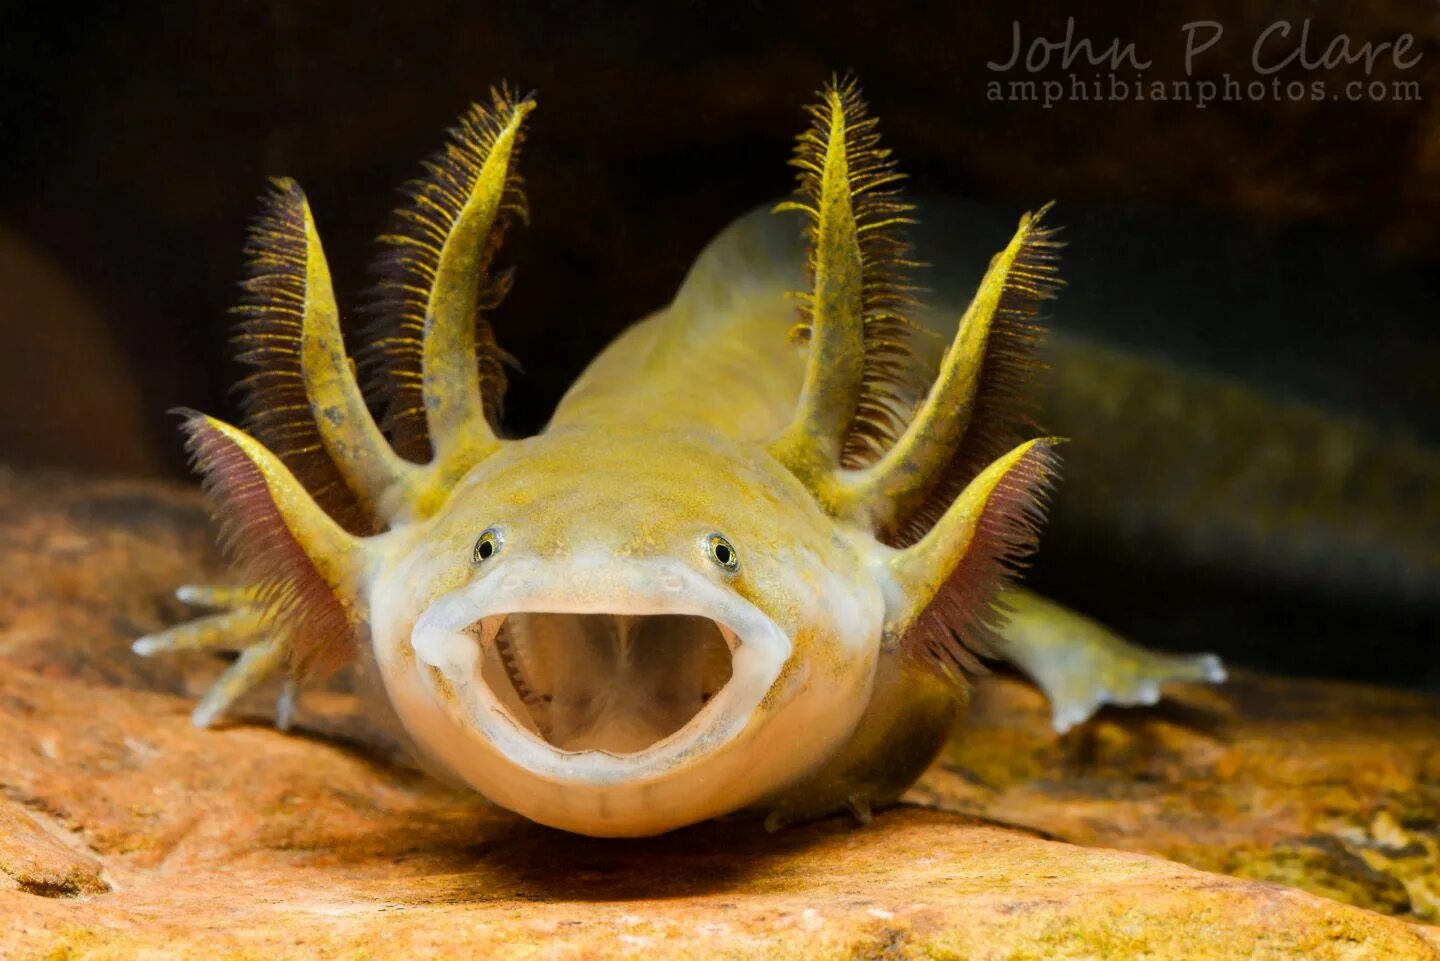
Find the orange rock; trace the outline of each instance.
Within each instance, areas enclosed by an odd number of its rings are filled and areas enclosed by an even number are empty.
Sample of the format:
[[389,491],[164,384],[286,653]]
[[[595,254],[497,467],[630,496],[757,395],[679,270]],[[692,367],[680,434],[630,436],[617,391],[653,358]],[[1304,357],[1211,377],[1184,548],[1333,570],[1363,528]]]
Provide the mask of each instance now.
[[542,946],[557,956],[959,957],[1339,957],[1430,958],[1440,956],[1415,926],[1288,888],[1209,874],[1157,858],[1065,844],[947,812],[901,808],[862,828],[839,818],[769,836],[753,819],[714,823],[638,843],[583,839],[540,828],[413,775],[384,767],[340,745],[248,727],[206,733],[189,727],[181,698],[86,685],[17,671],[0,679],[0,763],[12,794],[82,838],[113,881],[110,893],[65,898],[39,896],[56,889],[0,892],[0,943],[10,955],[68,948],[88,957],[131,957],[147,952],[213,957],[444,956],[503,957]]
[[173,598],[174,587],[183,582],[222,576],[223,571],[199,492],[180,485],[146,481],[77,481],[60,474],[17,474],[0,465],[0,656],[49,674],[79,677],[98,683],[184,691],[184,670],[205,664],[202,660],[184,659],[164,664],[132,656],[124,640],[179,620],[186,608]]
[[1069,736],[1057,738],[1049,728],[1048,709],[1038,692],[1014,679],[996,677],[978,688],[972,718],[910,797],[934,805],[996,819],[1079,844],[1115,847],[1155,854],[1208,870],[1288,884],[1377,911],[1440,920],[1440,698],[1337,682],[1280,679],[1232,671],[1232,681],[1219,690],[1194,688],[1171,691],[1171,699],[1154,709],[1108,712]]
[[[956,810],[898,807],[863,828],[840,817],[768,836],[754,819],[711,823],[642,842],[574,838],[530,824],[395,764],[353,720],[354,703],[341,692],[307,699],[298,734],[284,735],[257,724],[203,732],[188,725],[189,689],[217,666],[199,659],[165,677],[123,652],[133,630],[177,613],[164,598],[174,579],[213,563],[193,497],[170,488],[47,481],[41,486],[0,473],[0,505],[35,504],[34,513],[0,509],[0,815],[0,957],[412,958],[421,957],[1135,958],[1440,958],[1440,930],[1421,923],[1424,863],[1432,880],[1439,746],[1433,699],[1341,685],[1246,678],[1222,692],[1185,691],[1180,705],[1105,718],[1062,740],[1048,734],[1039,697],[1004,677],[981,687],[971,733],[958,739],[912,797]],[[1251,877],[1278,878],[1381,909],[1370,910],[1286,886],[1201,870],[1141,850]],[[1306,843],[1347,867],[1317,874]],[[1352,856],[1388,882],[1366,882]]]
[[0,799],[0,887],[46,896],[59,897],[107,892],[111,888],[103,878],[100,861],[75,847],[58,831],[49,831],[20,806],[8,800]]

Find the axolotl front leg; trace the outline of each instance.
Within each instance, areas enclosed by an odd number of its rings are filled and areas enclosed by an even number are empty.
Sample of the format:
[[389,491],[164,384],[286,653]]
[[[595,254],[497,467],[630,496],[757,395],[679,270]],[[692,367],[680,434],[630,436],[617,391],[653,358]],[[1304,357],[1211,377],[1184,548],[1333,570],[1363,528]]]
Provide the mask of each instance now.
[[216,680],[193,710],[190,718],[197,727],[211,727],[243,695],[279,674],[285,678],[275,709],[275,727],[288,731],[297,705],[299,680],[289,669],[289,651],[284,636],[269,629],[263,606],[256,587],[184,585],[175,592],[182,602],[219,611],[137,639],[131,649],[142,656],[183,651],[208,651],[240,655]]

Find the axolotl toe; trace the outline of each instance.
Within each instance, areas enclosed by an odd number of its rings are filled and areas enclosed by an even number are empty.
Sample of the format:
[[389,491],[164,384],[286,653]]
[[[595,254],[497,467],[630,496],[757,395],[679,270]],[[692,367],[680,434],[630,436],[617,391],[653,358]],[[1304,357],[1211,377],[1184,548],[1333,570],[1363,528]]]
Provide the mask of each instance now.
[[1154,656],[1009,583],[1017,564],[1034,546],[1046,491],[1057,471],[1056,440],[1036,434],[1023,401],[1040,332],[1034,315],[1056,289],[1059,242],[1041,213],[1025,215],[962,312],[937,319],[917,305],[899,176],[853,81],[824,88],[796,148],[797,198],[736,222],[701,255],[673,302],[623,333],[579,378],[540,435],[509,440],[496,428],[506,361],[487,322],[511,280],[491,265],[505,231],[527,211],[515,169],[533,101],[500,91],[464,116],[388,234],[382,319],[367,351],[387,414],[377,422],[357,381],[312,214],[298,185],[279,179],[252,237],[239,342],[248,365],[246,429],[189,413],[184,427],[245,586],[186,589],[182,596],[223,611],[136,642],[139,653],[202,647],[244,651],[195,712],[196,723],[209,726],[242,691],[274,672],[289,676],[280,719],[288,721],[300,679],[351,665],[424,764],[535,821],[594,836],[648,835],[739,810],[766,813],[773,825],[847,808],[860,816],[898,797],[932,760],[966,701],[966,676],[985,657],[1010,658],[1048,690],[1062,729],[1106,703],[1152,703],[1163,680],[1218,680],[1214,659]]

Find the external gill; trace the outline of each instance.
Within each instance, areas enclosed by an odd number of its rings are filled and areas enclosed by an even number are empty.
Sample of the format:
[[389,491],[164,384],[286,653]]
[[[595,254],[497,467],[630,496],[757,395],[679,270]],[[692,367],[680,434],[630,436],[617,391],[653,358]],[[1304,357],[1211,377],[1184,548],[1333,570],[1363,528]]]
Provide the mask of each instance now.
[[420,497],[419,515],[427,515],[436,491],[446,490],[458,476],[500,444],[491,422],[505,389],[504,358],[481,311],[495,307],[509,288],[510,273],[492,276],[491,262],[512,220],[529,216],[520,178],[514,169],[523,139],[523,124],[536,101],[500,90],[489,108],[474,106],[462,119],[446,148],[426,164],[428,175],[410,186],[412,203],[400,211],[397,229],[381,238],[391,251],[382,261],[378,333],[370,348],[390,400],[388,419],[401,451],[422,457],[426,440],[433,454],[428,467],[430,490]]
[[249,273],[238,308],[240,360],[254,369],[243,385],[247,432],[195,412],[182,412],[196,468],[204,475],[226,547],[249,584],[244,598],[227,597],[207,588],[189,587],[191,601],[231,609],[191,630],[182,627],[140,640],[135,649],[143,654],[200,646],[243,653],[195,710],[194,723],[206,727],[246,691],[274,673],[288,673],[278,714],[287,724],[301,676],[343,666],[369,635],[363,589],[384,528],[426,518],[443,502],[456,476],[500,444],[489,420],[504,384],[498,348],[480,312],[497,304],[509,276],[491,279],[488,266],[510,219],[525,212],[514,164],[533,100],[493,91],[490,106],[473,105],[422,179],[412,186],[412,205],[401,213],[401,228],[384,238],[392,247],[381,328],[372,346],[391,397],[392,429],[403,451],[417,435],[434,441],[435,456],[422,465],[400,455],[372,417],[345,346],[329,269],[305,194],[293,180],[277,179],[246,245]]
[[328,510],[352,496],[359,512],[351,527],[361,533],[431,514],[458,475],[498,445],[481,384],[504,387],[494,340],[479,311],[497,300],[505,282],[489,280],[488,265],[511,217],[525,210],[513,166],[522,137],[522,123],[536,104],[500,91],[489,107],[474,106],[452,134],[451,144],[428,166],[430,176],[412,186],[413,204],[400,213],[400,228],[382,238],[392,249],[381,286],[382,325],[371,347],[391,397],[391,419],[401,440],[428,436],[436,454],[420,466],[396,453],[369,412],[343,339],[329,270],[306,198],[294,180],[276,179],[266,212],[251,235],[248,295],[240,307],[242,359],[257,369],[246,381],[248,427],[292,469]]
[[960,493],[960,488],[1011,445],[984,451],[993,438],[974,436],[995,429],[991,410],[998,392],[1019,392],[1037,365],[1029,354],[1040,331],[1029,322],[1039,304],[1051,297],[1059,283],[1055,263],[1059,247],[1054,230],[1041,226],[1049,205],[1024,215],[1013,238],[992,260],[958,326],[955,339],[943,357],[936,380],[895,442],[874,464],[847,473],[841,478],[842,499],[879,529],[895,535],[905,530],[905,522],[919,514],[926,528],[936,520],[938,512],[925,517],[927,502],[937,490],[946,505]]
[[347,532],[316,504],[290,470],[274,454],[240,430],[203,414],[191,413],[184,424],[195,465],[204,476],[208,496],[218,507],[222,547],[234,556],[251,592],[253,611],[261,612],[249,622],[266,626],[271,636],[267,645],[287,645],[298,672],[333,669],[349,659],[362,632],[363,617],[358,600],[372,553],[368,542]]
[[835,465],[867,460],[893,438],[897,425],[895,407],[908,395],[906,377],[913,369],[905,342],[908,332],[904,312],[911,304],[912,287],[905,280],[909,249],[900,231],[914,208],[901,200],[896,187],[901,179],[888,150],[880,147],[875,118],[868,117],[857,83],[835,81],[823,91],[821,102],[811,108],[812,126],[800,137],[792,164],[799,170],[799,199],[779,205],[776,211],[801,210],[809,220],[811,290],[801,294],[809,350],[802,389],[793,420],[770,445],[772,453],[815,490],[822,489]]
[[896,194],[897,175],[852,82],[827,87],[797,150],[800,200],[787,206],[808,214],[812,289],[803,299],[808,308],[810,345],[804,381],[792,420],[768,448],[809,489],[826,512],[870,530],[885,543],[903,548],[889,564],[894,598],[886,626],[887,635],[951,677],[955,667],[979,668],[969,649],[984,651],[992,600],[1017,560],[1033,548],[1043,495],[1055,471],[1052,438],[1017,442],[1016,428],[1026,423],[1019,394],[1036,363],[1030,353],[1039,330],[1028,321],[1055,286],[1056,243],[1037,215],[1025,215],[1013,240],[995,257],[956,333],[936,379],[907,419],[898,415],[913,387],[900,372],[919,368],[908,352],[910,287],[902,280],[909,249],[897,231],[909,222],[910,207]]

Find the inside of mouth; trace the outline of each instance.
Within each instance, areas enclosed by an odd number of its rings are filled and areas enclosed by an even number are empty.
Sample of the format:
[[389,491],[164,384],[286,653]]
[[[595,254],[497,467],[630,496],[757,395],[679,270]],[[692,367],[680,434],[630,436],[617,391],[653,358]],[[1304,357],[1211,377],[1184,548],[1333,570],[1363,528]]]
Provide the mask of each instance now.
[[695,615],[564,614],[535,612],[498,615],[478,621],[470,628],[482,644],[481,680],[514,719],[555,747],[567,751],[597,750],[619,755],[643,751],[684,727],[730,680],[735,634],[713,620]]

